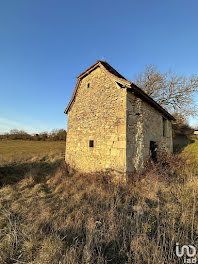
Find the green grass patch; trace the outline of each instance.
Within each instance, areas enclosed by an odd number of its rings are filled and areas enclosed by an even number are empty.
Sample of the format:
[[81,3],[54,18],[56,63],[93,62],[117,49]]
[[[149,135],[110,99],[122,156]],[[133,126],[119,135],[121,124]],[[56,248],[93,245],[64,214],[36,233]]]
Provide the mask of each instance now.
[[184,152],[192,153],[193,156],[195,161],[198,163],[198,139],[193,138],[193,140],[194,142],[190,144],[186,147],[185,146]]

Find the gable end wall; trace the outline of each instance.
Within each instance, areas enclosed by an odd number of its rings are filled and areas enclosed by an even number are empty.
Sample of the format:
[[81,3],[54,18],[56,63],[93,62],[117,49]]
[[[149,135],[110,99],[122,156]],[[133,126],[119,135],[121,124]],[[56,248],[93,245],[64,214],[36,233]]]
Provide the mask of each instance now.
[[[83,78],[79,87],[74,101],[68,113],[68,123],[66,149],[66,162],[73,168],[83,172],[101,171],[108,170],[113,170],[123,174],[126,170],[126,89],[121,88],[99,68],[97,68],[88,75]],[[94,140],[94,148],[89,147],[89,140]],[[90,85],[89,89],[87,86],[88,82]]]

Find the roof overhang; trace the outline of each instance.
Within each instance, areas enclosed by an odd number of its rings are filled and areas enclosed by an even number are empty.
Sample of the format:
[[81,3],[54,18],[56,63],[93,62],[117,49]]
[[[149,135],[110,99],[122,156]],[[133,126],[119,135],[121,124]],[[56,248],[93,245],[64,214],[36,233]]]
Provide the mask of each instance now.
[[133,83],[127,80],[105,61],[98,60],[95,64],[90,67],[85,71],[78,76],[77,77],[77,81],[72,97],[67,106],[64,112],[66,114],[67,114],[74,101],[79,87],[82,79],[98,67],[102,67],[100,68],[111,78],[116,82],[122,85],[122,88],[126,88],[128,91],[132,92],[138,97],[149,104],[161,113],[168,119],[171,120],[175,120],[175,118],[170,114],[160,105],[148,95],[140,88]]

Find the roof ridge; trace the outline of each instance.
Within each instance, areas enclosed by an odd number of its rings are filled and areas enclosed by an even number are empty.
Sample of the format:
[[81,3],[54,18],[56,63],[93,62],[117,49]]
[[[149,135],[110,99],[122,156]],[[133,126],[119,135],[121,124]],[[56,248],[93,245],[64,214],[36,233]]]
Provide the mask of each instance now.
[[102,69],[112,78],[114,78],[114,81],[116,81],[122,84],[123,84],[127,85],[125,87],[129,89],[133,89],[137,96],[141,97],[143,100],[150,104],[160,112],[162,113],[171,119],[174,120],[174,118],[171,114],[170,115],[166,109],[165,109],[150,96],[144,92],[144,90],[132,82],[131,82],[124,77],[118,72],[109,64],[105,61],[99,60],[97,60],[97,62],[91,66],[85,71],[78,76],[77,75],[78,80],[73,93],[72,97],[67,106],[64,112],[65,113],[67,113],[77,93],[78,88],[82,78],[89,74],[89,73],[99,66]]

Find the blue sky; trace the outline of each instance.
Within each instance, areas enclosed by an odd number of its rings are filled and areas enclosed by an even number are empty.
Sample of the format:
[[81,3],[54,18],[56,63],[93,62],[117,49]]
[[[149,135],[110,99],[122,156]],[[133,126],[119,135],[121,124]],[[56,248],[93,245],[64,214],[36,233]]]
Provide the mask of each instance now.
[[[187,76],[198,73],[198,0],[168,0],[164,1],[156,0],[118,0],[83,1],[49,0],[10,0],[8,1],[0,1],[0,132],[6,132],[13,128],[23,129],[29,132],[49,131],[54,128],[66,128],[66,116],[63,112],[72,94],[76,81],[76,76],[94,63],[99,59],[103,59],[107,61],[129,80],[133,81],[135,75],[143,70],[146,64],[156,64],[162,72],[171,69]],[[192,125],[198,124],[198,117],[189,120]],[[197,102],[198,97],[194,97]]]

